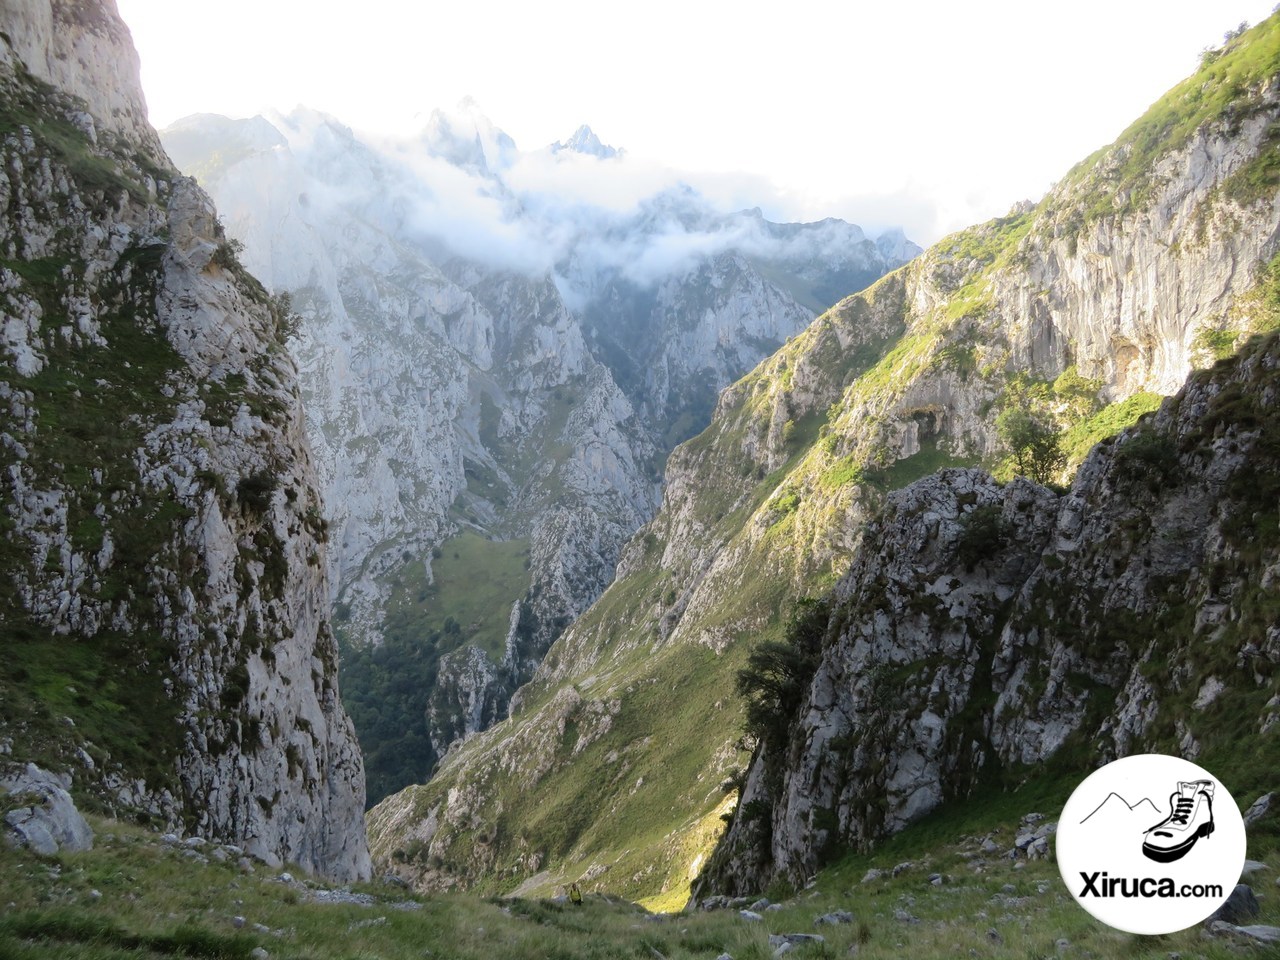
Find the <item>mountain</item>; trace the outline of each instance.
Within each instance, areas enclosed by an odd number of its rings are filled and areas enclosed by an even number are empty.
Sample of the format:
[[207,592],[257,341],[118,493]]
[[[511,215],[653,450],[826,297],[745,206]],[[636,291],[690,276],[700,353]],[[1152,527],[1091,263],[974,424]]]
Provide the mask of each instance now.
[[[1280,101],[1280,20],[1274,18],[1228,43],[1109,146],[1075,167],[1040,203],[956,234],[830,311],[719,396],[710,428],[672,452],[660,511],[624,548],[613,585],[557,642],[513,703],[511,719],[463,744],[429,783],[383,801],[368,818],[375,858],[425,888],[472,884],[530,892],[578,878],[659,906],[681,905],[729,816],[734,824],[706,884],[744,888],[778,875],[794,880],[822,859],[825,840],[864,846],[971,792],[998,759],[1005,780],[1034,775],[1037,762],[1122,754],[1152,742],[1188,750],[1225,732],[1179,712],[1184,687],[1153,715],[1158,692],[1139,666],[1153,637],[1169,637],[1145,669],[1200,656],[1196,630],[1230,632],[1178,685],[1209,671],[1248,690],[1247,719],[1224,730],[1238,741],[1269,695],[1267,595],[1250,586],[1267,568],[1274,522],[1268,451],[1272,346],[1251,346],[1243,359],[1195,380],[1146,427],[1083,462],[1071,493],[954,470],[894,495],[939,468],[984,465],[1061,482],[1094,444],[1156,408],[1190,373],[1277,324],[1274,306],[1279,209],[1275,163]],[[781,659],[776,715],[783,756],[762,748],[759,727],[747,738],[736,678],[768,641],[798,651]],[[984,589],[966,606],[965,579],[954,571],[960,515],[982,505],[967,551]],[[831,660],[796,644],[818,632],[857,660]],[[1003,617],[1015,609],[1025,620],[1003,659]],[[830,595],[831,621],[800,600]],[[861,631],[842,633],[855,594]],[[1114,682],[1125,690],[1115,702],[1096,690]],[[1168,590],[1187,587],[1163,620]],[[767,786],[763,770],[774,770],[786,789]],[[794,662],[822,671],[810,683]],[[882,723],[863,698],[889,712]]]
[[432,116],[423,135],[392,143],[368,143],[334,119],[311,111],[247,120],[194,115],[163,131],[164,146],[215,196],[230,235],[245,242],[245,262],[273,291],[288,292],[304,321],[292,343],[333,536],[330,569],[349,705],[361,730],[373,798],[426,777],[452,744],[506,716],[509,695],[530,677],[550,644],[611,582],[622,545],[655,512],[666,454],[708,422],[716,393],[802,329],[840,291],[872,281],[918,249],[897,234],[884,250],[850,223],[772,224],[757,213],[721,214],[688,187],[665,188],[619,209],[572,193],[573,186],[596,174],[627,190],[629,167],[571,151],[523,153],[470,103]]
[[94,808],[230,842],[271,863],[289,862],[345,880],[369,877],[370,865],[362,823],[363,769],[352,726],[338,699],[336,649],[328,618],[326,536],[319,484],[303,425],[295,365],[283,344],[292,316],[241,266],[206,194],[172,167],[146,117],[131,38],[110,0],[6,2],[0,39],[0,207],[0,287],[4,313],[0,344],[0,558],[0,742],[5,766],[31,763],[74,778],[76,794]]
[[609,159],[617,156],[622,152],[611,146],[603,144],[593,130],[588,125],[581,125],[566,142],[557,141],[551,145],[550,150],[554,153],[564,150],[568,150],[602,159]]

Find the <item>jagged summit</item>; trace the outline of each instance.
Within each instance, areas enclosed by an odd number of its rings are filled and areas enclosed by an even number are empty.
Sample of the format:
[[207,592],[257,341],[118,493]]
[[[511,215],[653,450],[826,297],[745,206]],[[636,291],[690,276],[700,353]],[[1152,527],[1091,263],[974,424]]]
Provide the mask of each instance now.
[[603,159],[609,159],[621,155],[623,151],[603,143],[591,128],[584,124],[577,129],[566,142],[557,141],[549,147],[552,152],[570,151]]
[[507,133],[496,126],[481,109],[476,101],[469,96],[463,98],[453,110],[437,109],[433,110],[419,138],[430,153],[455,165],[482,174],[497,173],[509,167],[519,153],[516,143]]
[[892,228],[877,235],[875,239],[875,245],[886,258],[905,263],[923,252],[922,248],[907,237],[901,228]]

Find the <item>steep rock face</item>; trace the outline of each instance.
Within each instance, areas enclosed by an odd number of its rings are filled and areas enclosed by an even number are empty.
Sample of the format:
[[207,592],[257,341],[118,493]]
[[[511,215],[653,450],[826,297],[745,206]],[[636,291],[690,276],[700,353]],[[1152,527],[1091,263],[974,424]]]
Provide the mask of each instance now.
[[921,252],[908,241],[890,243],[887,254],[857,226],[833,219],[812,223],[772,224],[757,209],[728,217],[692,217],[675,199],[663,198],[644,213],[644,226],[657,230],[670,218],[680,217],[684,226],[738,237],[732,247],[683,269],[673,269],[655,285],[645,286],[625,274],[609,277],[582,310],[594,352],[610,367],[615,379],[648,420],[673,443],[687,439],[706,425],[718,392],[811,322],[816,314]]
[[[281,309],[236,261],[206,195],[169,167],[152,133],[133,139],[145,113],[137,86],[113,72],[130,69],[128,34],[110,3],[23,4],[6,23],[0,75],[5,101],[0,242],[4,317],[0,378],[6,425],[0,446],[4,506],[0,611],[6,625],[6,754],[71,769],[109,807],[144,812],[235,843],[262,857],[349,879],[369,876],[362,823],[363,769],[350,721],[338,700],[336,649],[328,624],[322,511],[302,419],[294,365],[281,343]],[[63,63],[67,43],[78,65],[28,70],[25,63]],[[41,72],[69,85],[59,92],[37,78]],[[88,111],[126,104],[104,119]]]
[[[273,290],[290,290],[306,321],[293,344],[336,540],[330,564],[341,633],[355,645],[428,640],[457,620],[467,649],[440,654],[427,714],[431,749],[413,772],[420,781],[452,744],[503,717],[510,694],[530,677],[551,644],[611,582],[622,545],[657,508],[658,480],[667,451],[707,423],[716,392],[808,324],[835,285],[870,282],[915,249],[903,237],[886,253],[849,223],[772,225],[755,213],[723,218],[687,191],[659,196],[632,215],[579,210],[538,220],[542,197],[524,198],[501,178],[516,160],[514,144],[472,109],[462,118],[436,114],[418,141],[378,151],[329,118],[303,110],[269,121],[193,116],[164,131],[166,146],[216,197],[232,234],[246,242],[246,262]],[[488,601],[503,610],[483,624],[452,586],[469,534],[526,547],[528,571],[503,579]],[[487,260],[469,233],[496,229],[442,208],[430,190],[442,177],[459,194],[476,187],[478,208],[498,207],[501,221]],[[544,259],[567,249],[555,264],[501,263],[502,248],[542,229],[535,246]],[[617,154],[594,150],[566,162],[612,162]]]
[[74,92],[83,102],[84,110],[74,111],[71,120],[93,138],[95,127],[120,135],[154,161],[163,161],[164,154],[155,131],[150,125],[139,80],[139,60],[131,38],[112,2],[71,3],[46,0],[3,0],[2,13],[12,52],[31,75],[57,89]]
[[[1154,416],[1099,448],[1084,462],[1071,489],[1061,496],[1022,480],[1003,487],[978,471],[947,470],[891,495],[883,516],[868,528],[854,566],[837,585],[828,641],[784,754],[756,754],[740,805],[706,885],[740,891],[759,889],[778,876],[799,879],[816,869],[830,845],[863,847],[991,781],[995,769],[1040,771],[1072,745],[1084,745],[1092,764],[1136,752],[1167,752],[1195,758],[1204,750],[1225,766],[1240,738],[1251,740],[1251,762],[1232,788],[1247,789],[1267,778],[1265,757],[1276,751],[1275,722],[1280,633],[1273,618],[1280,572],[1280,489],[1280,337],[1273,335],[1191,381]],[[1223,697],[1243,712],[1243,720],[1223,715]]]
[[[449,876],[518,878],[536,860],[549,883],[611,864],[610,888],[675,897],[704,854],[695,841],[733,798],[744,760],[735,676],[756,642],[779,636],[797,598],[825,593],[862,558],[864,530],[891,492],[939,469],[1000,460],[997,414],[1029,407],[1087,439],[1111,435],[1190,369],[1277,322],[1271,303],[1280,212],[1274,183],[1274,122],[1280,118],[1280,21],[1274,18],[1233,42],[1207,67],[1172,91],[1113,145],[1074,169],[1041,203],[947,238],[908,265],[833,308],[720,396],[710,428],[672,453],[661,509],[624,549],[615,582],[552,648],[534,680],[519,693],[512,719],[461,750],[425,789],[407,791],[373,812],[369,829],[377,857],[392,858],[411,834],[435,866],[428,877],[405,855],[396,868],[427,884]],[[617,700],[621,704],[610,729],[577,746],[568,733],[549,757],[527,747],[561,729],[584,737],[586,711]],[[916,810],[917,760],[904,761],[894,785],[899,820]],[[973,684],[963,635],[920,639],[960,645],[954,682]],[[594,785],[598,814],[582,814],[565,798],[586,781]],[[658,826],[644,813],[650,787],[672,811]],[[1027,733],[1049,745],[1063,732],[1061,717]],[[1013,558],[1003,576],[1012,590],[1028,560]],[[495,845],[479,850],[465,831],[496,833]],[[1047,495],[1018,485],[1009,490],[1033,504]],[[1045,530],[1034,526],[1020,533],[1030,552]],[[411,816],[432,829],[406,830]],[[997,496],[972,479],[976,496]],[[569,688],[582,705],[565,707]]]

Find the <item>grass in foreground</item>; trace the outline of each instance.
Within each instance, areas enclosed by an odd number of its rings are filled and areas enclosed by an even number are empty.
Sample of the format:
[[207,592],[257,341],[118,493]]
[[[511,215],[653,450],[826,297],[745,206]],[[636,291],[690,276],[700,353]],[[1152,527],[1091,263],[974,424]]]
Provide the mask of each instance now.
[[[547,958],[551,960],[710,960],[726,952],[737,960],[764,960],[773,956],[770,933],[819,933],[827,942],[795,948],[793,957],[832,958],[855,954],[861,958],[953,958],[1117,957],[1162,960],[1171,954],[1217,960],[1268,955],[1265,951],[1202,938],[1199,927],[1162,938],[1123,934],[1096,923],[1071,900],[1052,860],[1011,861],[1001,854],[1013,845],[1017,821],[941,844],[933,831],[910,831],[881,855],[848,858],[827,870],[804,892],[772,891],[783,899],[781,909],[765,910],[763,921],[746,921],[734,910],[653,915],[628,902],[593,893],[580,908],[547,900],[489,899],[459,895],[420,897],[394,885],[366,884],[347,889],[364,903],[315,902],[330,888],[295,872],[293,883],[261,865],[247,874],[230,860],[201,862],[194,853],[138,828],[98,819],[95,851],[43,859],[24,851],[0,850],[0,960],[53,957],[92,960],[171,957],[250,958],[261,948],[272,958],[323,960]],[[1261,923],[1280,924],[1280,895],[1275,894],[1280,854],[1273,846],[1266,854],[1250,851],[1268,865],[1251,881],[1262,902]],[[816,918],[836,910],[852,912],[853,923],[815,926]],[[871,866],[884,871],[884,877],[862,882]],[[990,838],[999,852],[984,853],[982,843]]]

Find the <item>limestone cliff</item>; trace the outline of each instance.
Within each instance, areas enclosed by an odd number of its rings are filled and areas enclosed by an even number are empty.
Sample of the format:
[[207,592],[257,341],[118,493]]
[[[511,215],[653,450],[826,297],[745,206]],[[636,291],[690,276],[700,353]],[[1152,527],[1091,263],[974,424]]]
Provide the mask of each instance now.
[[[526,879],[537,865],[537,885],[607,869],[610,888],[675,899],[701,865],[721,813],[734,804],[745,758],[735,676],[759,641],[779,637],[798,597],[823,595],[852,568],[874,561],[863,550],[864,530],[891,492],[946,466],[999,465],[1005,453],[996,424],[1004,411],[1032,411],[1083,449],[1131,422],[1190,372],[1279,321],[1270,307],[1280,216],[1275,170],[1275,133],[1280,115],[1280,20],[1273,18],[1229,44],[1109,146],[1074,169],[1042,201],[948,238],[867,290],[840,303],[720,396],[710,428],[672,453],[661,509],[623,551],[614,585],[552,648],[534,680],[518,694],[512,720],[468,744],[426,789],[407,791],[374,811],[369,822],[375,853],[426,884],[480,876]],[[590,782],[596,814],[579,812],[571,797]],[[1051,494],[1019,484],[1011,489],[1032,505]],[[1033,551],[1036,528],[1018,532]],[[488,845],[473,842],[477,832],[498,838]],[[1015,585],[1023,572],[1001,571]],[[660,802],[670,815],[649,813]]]
[[0,616],[5,624],[1,739],[6,756],[74,772],[78,787],[115,812],[149,816],[240,845],[258,856],[351,880],[370,874],[361,816],[364,793],[361,757],[338,695],[336,646],[328,624],[324,520],[299,400],[296,369],[282,343],[289,316],[241,266],[206,194],[172,168],[147,124],[131,44],[112,2],[5,2],[0,43],[0,209],[0,402],[5,410],[0,440]]

